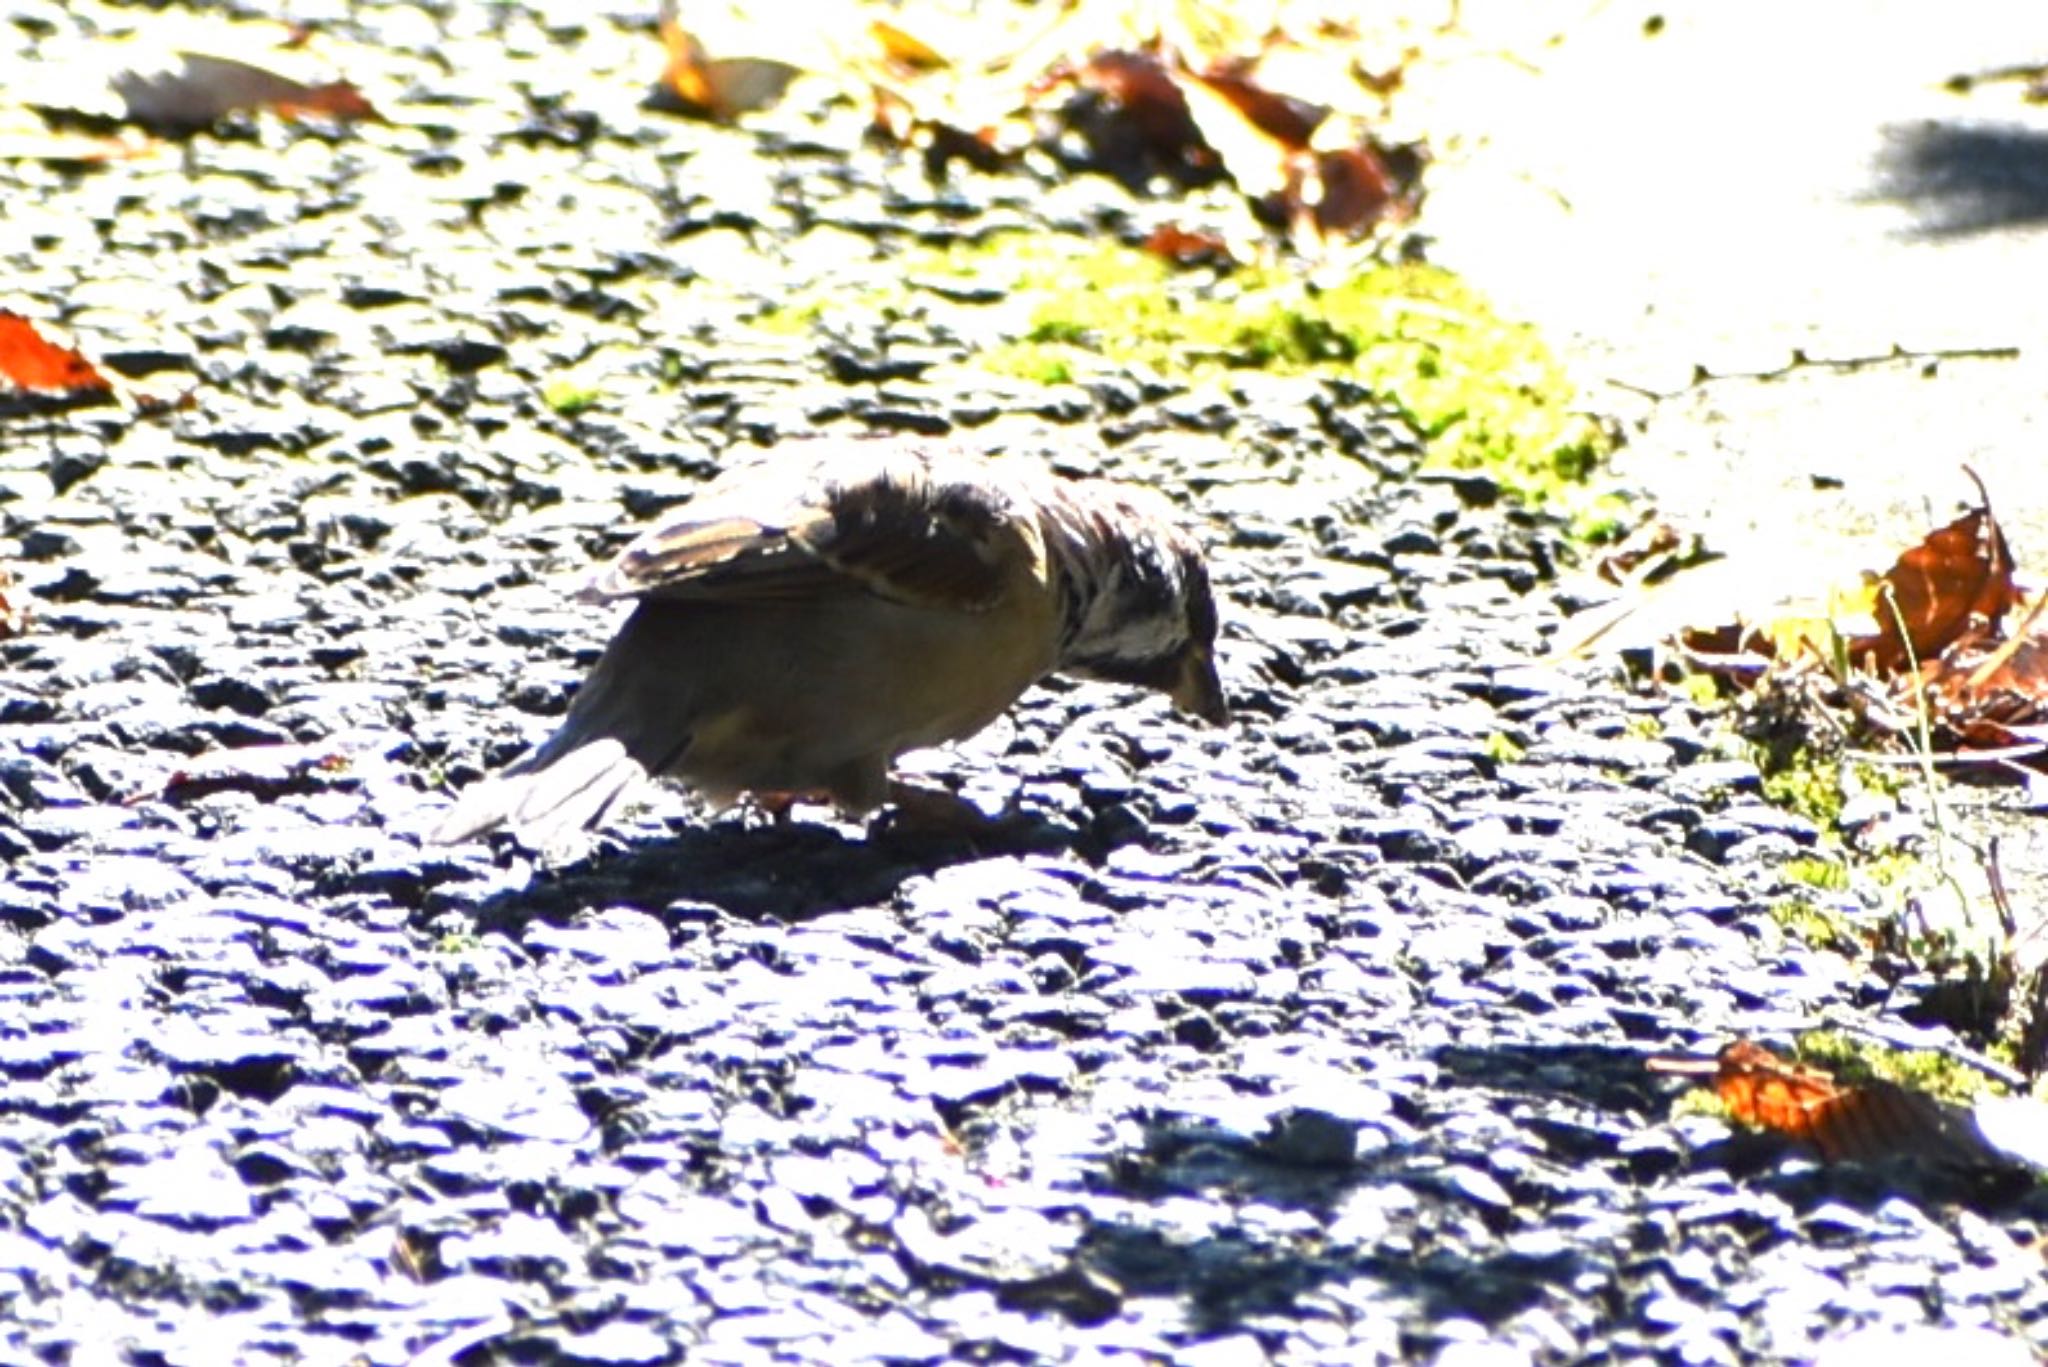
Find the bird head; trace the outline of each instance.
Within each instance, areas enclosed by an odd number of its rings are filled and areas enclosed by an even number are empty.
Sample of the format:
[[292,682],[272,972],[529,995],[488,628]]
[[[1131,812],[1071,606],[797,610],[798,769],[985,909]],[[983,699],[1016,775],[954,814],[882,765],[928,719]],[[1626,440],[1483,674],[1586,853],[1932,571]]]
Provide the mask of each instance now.
[[1177,525],[1166,501],[1121,486],[1080,486],[1089,505],[1076,517],[1055,519],[1048,535],[1048,551],[1059,583],[1063,627],[1057,672],[1077,677],[1144,687],[1165,693],[1181,711],[1214,725],[1226,723],[1230,715],[1213,656],[1219,620],[1206,562],[1200,545]]

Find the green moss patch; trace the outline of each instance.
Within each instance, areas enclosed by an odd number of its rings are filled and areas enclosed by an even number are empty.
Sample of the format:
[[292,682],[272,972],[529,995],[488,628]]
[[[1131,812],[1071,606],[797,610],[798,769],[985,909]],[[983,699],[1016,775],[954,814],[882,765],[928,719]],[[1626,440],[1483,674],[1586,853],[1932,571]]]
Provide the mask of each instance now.
[[1853,928],[1845,918],[1803,899],[1789,898],[1772,904],[1768,910],[1773,921],[1790,937],[1814,949],[1852,952],[1857,943]]
[[1948,1101],[1967,1104],[1986,1094],[2001,1094],[2006,1090],[1986,1073],[1948,1055],[1932,1051],[1897,1050],[1832,1031],[1812,1031],[1800,1037],[1797,1046],[1800,1062],[1826,1069],[1837,1081],[1849,1085],[1876,1079],[1890,1082]]
[[1236,371],[1344,376],[1366,385],[1402,411],[1424,437],[1432,465],[1487,471],[1526,500],[1545,501],[1582,482],[1612,443],[1597,423],[1576,408],[1576,387],[1532,328],[1502,319],[1457,278],[1435,267],[1412,263],[1371,267],[1338,281],[1310,280],[1277,268],[1254,267],[1223,274],[1180,271],[1147,252],[1067,238],[1006,234],[924,253],[906,264],[905,277],[953,299],[967,289],[1010,310],[1010,326],[967,362],[984,371],[1041,383],[1059,383],[1098,373],[1142,368],[1172,380],[1212,379]]

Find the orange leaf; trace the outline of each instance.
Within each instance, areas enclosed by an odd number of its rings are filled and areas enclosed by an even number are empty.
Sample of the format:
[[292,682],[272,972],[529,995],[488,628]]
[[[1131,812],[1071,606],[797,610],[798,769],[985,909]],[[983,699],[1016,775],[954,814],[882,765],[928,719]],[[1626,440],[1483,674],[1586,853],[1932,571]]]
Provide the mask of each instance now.
[[271,108],[282,117],[293,118],[309,115],[329,117],[341,121],[363,120],[381,121],[381,117],[359,89],[345,79],[308,86],[303,96],[282,98],[273,102]]
[[1826,1115],[1845,1095],[1826,1073],[1789,1064],[1754,1042],[1743,1040],[1731,1044],[1721,1051],[1715,1089],[1733,1117],[1745,1124],[1776,1131],[1802,1140],[1814,1140],[1824,1131]]
[[713,102],[705,67],[707,60],[701,46],[691,34],[672,18],[663,18],[658,29],[668,59],[661,77],[661,85],[671,94],[686,105],[698,109],[711,109]]
[[10,311],[0,310],[0,377],[17,388],[36,394],[69,397],[105,394],[112,390],[111,380],[80,353],[47,341],[30,321]]
[[1213,232],[1185,229],[1173,224],[1163,224],[1153,229],[1142,244],[1144,250],[1182,266],[1233,264],[1235,259],[1230,243],[1221,235]]
[[802,70],[796,66],[770,58],[741,56],[711,58],[698,38],[672,17],[662,18],[659,31],[668,57],[660,82],[662,90],[687,109],[723,121],[774,103]]
[[[2001,1163],[2003,1158],[1988,1147],[1963,1108],[1881,1079],[1852,1086],[1840,1084],[1824,1071],[1791,1063],[1751,1040],[1737,1040],[1721,1050],[1713,1067],[1716,1092],[1735,1120],[1811,1144],[1828,1161],[1873,1163],[1901,1156],[1969,1165]],[[1651,1060],[1654,1070],[1673,1072],[1701,1071],[1687,1060]]]
[[1956,642],[1974,623],[1994,628],[2018,601],[2012,553],[1992,512],[1981,481],[1977,481],[1981,504],[1903,553],[1883,577],[1897,610],[1880,603],[1877,609],[1879,634],[1853,642],[1852,655],[1880,674],[1895,674],[1905,667],[1910,642],[1912,659],[1931,661]]
[[868,34],[885,58],[903,68],[913,71],[927,71],[940,69],[951,65],[946,57],[928,44],[893,23],[875,18],[868,23]]

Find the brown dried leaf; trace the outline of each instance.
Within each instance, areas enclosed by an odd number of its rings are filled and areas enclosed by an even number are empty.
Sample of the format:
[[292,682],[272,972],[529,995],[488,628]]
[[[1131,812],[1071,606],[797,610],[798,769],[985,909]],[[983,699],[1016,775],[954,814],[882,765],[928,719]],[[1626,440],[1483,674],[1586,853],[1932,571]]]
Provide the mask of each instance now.
[[201,53],[179,52],[179,67],[161,72],[125,72],[113,78],[114,90],[126,107],[126,117],[137,124],[165,133],[188,133],[209,127],[224,115],[241,110],[268,110],[288,119],[311,116],[341,121],[381,121],[381,117],[357,87],[344,80],[309,85],[245,61]]
[[282,796],[327,790],[336,786],[349,769],[349,759],[329,745],[316,743],[259,745],[219,750],[196,756],[166,778],[160,796],[168,800],[191,801],[224,791],[247,792],[267,801]]
[[753,55],[710,56],[700,39],[670,13],[662,18],[659,31],[668,57],[660,82],[662,92],[690,111],[728,122],[740,114],[767,107],[777,101],[803,69],[778,59]]
[[1289,163],[1296,146],[1266,129],[1228,94],[1211,81],[1185,72],[1168,76],[1182,98],[1182,105],[1202,142],[1247,197],[1256,201],[1285,193],[1288,184]]
[[1298,237],[1359,239],[1385,219],[1397,201],[1395,186],[1383,160],[1368,141],[1356,146],[1334,151],[1307,150],[1293,154],[1287,163],[1284,211]]
[[1236,265],[1237,259],[1229,241],[1217,233],[1185,229],[1175,224],[1165,224],[1153,229],[1142,245],[1146,251],[1182,266]]
[[1937,673],[1929,686],[1940,694],[1943,724],[1967,747],[1995,749],[2041,742],[2044,724],[2048,724],[2048,635],[2018,637],[1994,653],[1988,671],[1981,667],[1961,682],[1950,683],[1945,674]]
[[9,639],[23,634],[27,631],[31,616],[25,594],[15,583],[11,574],[0,568],[0,640]]
[[1973,629],[1996,630],[2007,612],[2019,602],[2012,553],[1993,514],[1981,482],[1977,481],[1981,504],[1905,552],[1883,576],[1897,611],[1880,603],[1877,612],[1878,634],[1851,642],[1852,658],[1884,677],[1895,676],[1906,668],[1909,656],[1923,662],[1936,659]]

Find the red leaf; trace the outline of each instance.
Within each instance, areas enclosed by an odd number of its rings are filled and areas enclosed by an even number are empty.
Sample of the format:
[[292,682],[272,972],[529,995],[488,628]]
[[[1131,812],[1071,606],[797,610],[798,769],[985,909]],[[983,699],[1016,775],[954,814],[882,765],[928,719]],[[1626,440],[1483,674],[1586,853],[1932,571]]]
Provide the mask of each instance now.
[[1144,250],[1182,266],[1235,264],[1235,257],[1229,242],[1218,233],[1185,229],[1173,224],[1164,224],[1152,230],[1143,244]]
[[56,345],[42,336],[32,322],[10,311],[0,310],[0,378],[17,388],[34,394],[72,398],[110,393],[112,382],[92,363],[76,351]]

